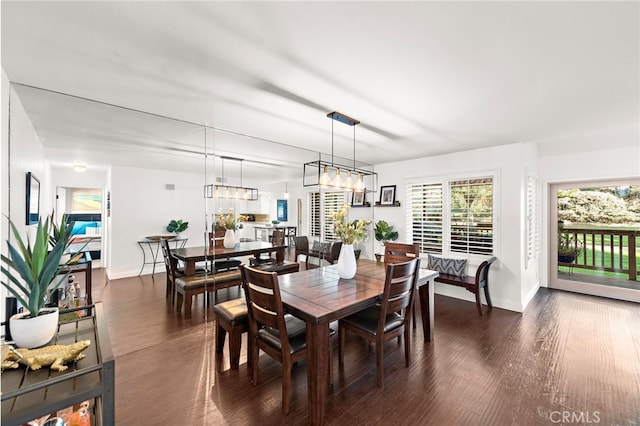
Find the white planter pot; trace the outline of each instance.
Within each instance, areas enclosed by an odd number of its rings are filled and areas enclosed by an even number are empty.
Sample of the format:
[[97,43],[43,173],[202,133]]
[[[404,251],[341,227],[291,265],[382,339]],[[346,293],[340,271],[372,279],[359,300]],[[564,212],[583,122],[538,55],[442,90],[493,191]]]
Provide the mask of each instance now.
[[58,308],[44,308],[40,310],[41,314],[33,318],[26,318],[29,313],[21,313],[13,315],[10,319],[10,329],[13,341],[17,347],[26,348],[34,348],[42,346],[50,342],[53,337],[56,333],[58,325],[59,313]]
[[223,244],[225,248],[234,248],[235,244],[235,234],[234,230],[227,229],[225,233]]
[[345,279],[351,279],[355,276],[357,268],[353,245],[342,244],[337,264],[337,268],[340,278]]

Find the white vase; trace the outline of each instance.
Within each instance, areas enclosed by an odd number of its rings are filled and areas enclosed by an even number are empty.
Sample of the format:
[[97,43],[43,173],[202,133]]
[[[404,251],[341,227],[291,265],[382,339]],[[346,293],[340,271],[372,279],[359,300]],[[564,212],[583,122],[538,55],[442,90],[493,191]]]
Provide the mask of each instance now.
[[10,330],[12,338],[17,347],[30,349],[39,347],[49,343],[57,331],[59,316],[59,312],[58,308],[44,308],[40,310],[41,314],[33,318],[26,318],[29,313],[21,313],[13,315],[10,319]]
[[223,244],[224,248],[234,248],[235,244],[235,234],[234,230],[227,229],[225,233]]
[[356,273],[357,267],[354,251],[354,248],[352,244],[342,244],[337,264],[337,268],[340,278],[346,279],[350,279],[354,277]]

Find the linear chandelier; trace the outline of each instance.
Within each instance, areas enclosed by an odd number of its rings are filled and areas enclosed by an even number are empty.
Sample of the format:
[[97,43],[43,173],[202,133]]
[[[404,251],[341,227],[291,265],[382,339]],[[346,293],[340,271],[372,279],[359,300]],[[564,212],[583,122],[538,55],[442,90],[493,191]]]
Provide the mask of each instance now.
[[[356,168],[355,149],[355,127],[360,121],[339,112],[334,111],[327,114],[327,117],[332,119],[331,134],[331,162],[319,160],[308,162],[304,164],[304,186],[319,186],[322,188],[334,188],[357,193],[366,192],[366,186],[363,179],[366,176],[378,176],[375,172],[367,170]],[[353,127],[353,165],[351,166],[340,164],[334,162],[334,124],[335,120]],[[312,173],[317,176],[317,181],[309,183],[306,182],[308,168],[313,172],[317,169],[317,173]],[[342,171],[346,172],[346,177],[342,178]]]
[[[236,199],[248,201],[253,201],[258,200],[258,189],[256,188],[244,187],[242,181],[243,178],[242,173],[242,165],[243,159],[225,156],[221,156],[222,164],[222,170],[221,185],[213,184],[204,185],[204,194],[205,198],[230,199]],[[224,175],[224,160],[240,161],[240,186],[226,185]]]

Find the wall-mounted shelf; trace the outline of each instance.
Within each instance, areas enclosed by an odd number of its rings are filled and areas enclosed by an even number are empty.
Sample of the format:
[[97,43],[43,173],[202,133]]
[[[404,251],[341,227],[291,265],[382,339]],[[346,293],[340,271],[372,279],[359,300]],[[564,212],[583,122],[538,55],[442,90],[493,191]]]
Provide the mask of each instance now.
[[369,207],[371,207],[371,204],[369,202],[365,202],[364,205],[353,205],[350,207],[354,208]]
[[392,204],[380,204],[380,202],[376,202],[375,205],[375,207],[400,207],[400,205],[401,205],[399,201],[396,201]]

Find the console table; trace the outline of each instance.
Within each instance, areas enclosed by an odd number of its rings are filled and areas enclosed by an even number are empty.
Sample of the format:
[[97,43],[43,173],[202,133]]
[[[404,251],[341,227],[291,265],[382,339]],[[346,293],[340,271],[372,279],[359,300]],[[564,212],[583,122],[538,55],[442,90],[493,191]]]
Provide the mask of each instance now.
[[10,369],[2,372],[1,395],[2,426],[18,426],[50,414],[55,416],[57,412],[81,403],[88,400],[92,402],[89,412],[93,424],[102,425],[115,425],[115,405],[114,401],[115,381],[114,371],[115,364],[101,302],[91,306],[85,306],[74,310],[91,310],[91,315],[69,321],[61,321],[58,332],[51,344],[69,344],[82,340],[90,340],[91,344],[83,353],[86,357],[78,361],[67,363],[68,369],[61,372],[53,371],[46,367],[32,371],[21,365],[15,370]]
[[[137,242],[143,253],[143,262],[138,276],[142,275],[145,265],[149,264],[153,265],[152,271],[152,275],[155,274],[155,267],[157,263],[164,263],[163,259],[158,260],[158,255],[160,251],[160,239],[167,239],[170,243],[174,243],[174,248],[183,248],[188,240],[187,238],[169,238],[161,236],[157,237],[147,237]],[[151,259],[147,260],[147,251]]]

